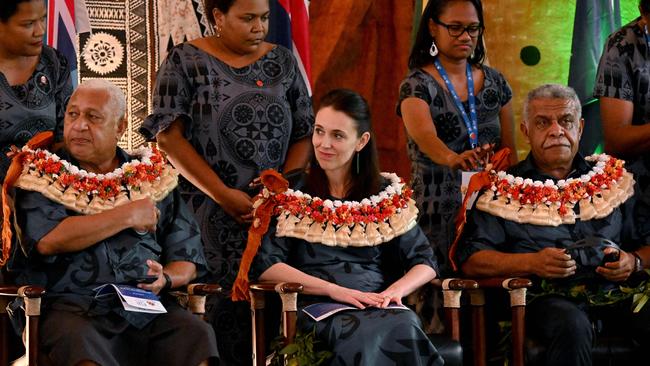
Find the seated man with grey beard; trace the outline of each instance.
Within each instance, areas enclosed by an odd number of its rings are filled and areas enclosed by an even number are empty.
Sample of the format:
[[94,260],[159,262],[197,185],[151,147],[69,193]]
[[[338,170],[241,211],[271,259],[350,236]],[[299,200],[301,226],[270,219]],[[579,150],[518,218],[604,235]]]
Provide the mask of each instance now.
[[[638,341],[647,344],[650,337],[650,312],[647,305],[640,313],[631,313],[629,298],[620,292],[619,285],[634,273],[650,267],[650,237],[636,226],[633,212],[635,205],[633,176],[624,169],[624,161],[604,155],[595,155],[585,158],[576,153],[585,122],[581,117],[581,104],[574,90],[560,85],[545,85],[530,91],[524,106],[524,120],[520,128],[530,144],[531,151],[527,158],[506,172],[494,172],[490,174],[491,187],[480,195],[470,213],[455,256],[465,274],[475,277],[486,276],[530,276],[537,286],[529,291],[533,296],[526,310],[527,335],[546,347],[544,364],[549,365],[592,365],[592,346],[595,334],[591,318],[601,311],[609,314],[607,325],[618,326],[625,324]],[[604,303],[625,300],[606,308]]]

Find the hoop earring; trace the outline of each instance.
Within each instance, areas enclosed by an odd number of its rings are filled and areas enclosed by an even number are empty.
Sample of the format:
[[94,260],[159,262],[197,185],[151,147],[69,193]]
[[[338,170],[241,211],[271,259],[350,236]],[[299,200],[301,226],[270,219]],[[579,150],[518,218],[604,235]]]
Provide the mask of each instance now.
[[359,153],[357,150],[356,155],[356,173],[358,176],[360,171],[359,162]]
[[432,40],[432,43],[429,52],[429,54],[433,57],[437,56],[438,52],[438,49],[436,45],[434,40]]

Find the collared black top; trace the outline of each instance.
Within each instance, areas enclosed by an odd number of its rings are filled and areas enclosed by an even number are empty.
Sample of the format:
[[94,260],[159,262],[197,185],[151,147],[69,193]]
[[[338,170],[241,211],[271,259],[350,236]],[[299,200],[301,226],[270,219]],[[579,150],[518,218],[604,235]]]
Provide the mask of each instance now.
[[[138,327],[144,326],[154,317],[150,314],[125,312],[118,302],[101,300],[94,297],[96,287],[109,283],[127,283],[144,276],[147,270],[146,259],[152,259],[164,265],[174,261],[187,261],[195,263],[198,273],[205,272],[206,263],[197,224],[176,190],[156,204],[161,213],[155,233],[140,234],[131,229],[126,229],[81,251],[47,256],[40,255],[35,247],[38,242],[65,219],[80,214],[50,200],[38,192],[18,190],[16,197],[16,210],[22,233],[22,252],[18,251],[14,255],[25,255],[24,261],[17,283],[45,286],[46,292],[43,306],[91,315],[100,315],[114,310],[131,324]],[[117,155],[121,163],[134,159],[117,147]],[[67,152],[63,151],[58,155],[76,165],[76,163]]]
[[[495,250],[508,253],[533,253],[548,247],[566,248],[581,239],[588,237],[600,237],[608,239],[619,245],[624,251],[631,251],[636,249],[640,246],[650,244],[647,237],[641,239],[634,223],[633,212],[635,199],[631,198],[618,207],[608,217],[583,221],[578,218],[574,224],[563,224],[556,227],[513,222],[480,210],[473,208],[469,214],[467,223],[457,251],[457,259],[459,264],[463,264],[473,254],[482,250]],[[547,179],[558,180],[541,172],[535,164],[531,153],[526,159],[510,169],[509,173],[520,177],[543,181]],[[593,165],[578,154],[574,159],[571,171],[567,178],[577,178],[591,170]],[[579,204],[574,209],[579,217]]]

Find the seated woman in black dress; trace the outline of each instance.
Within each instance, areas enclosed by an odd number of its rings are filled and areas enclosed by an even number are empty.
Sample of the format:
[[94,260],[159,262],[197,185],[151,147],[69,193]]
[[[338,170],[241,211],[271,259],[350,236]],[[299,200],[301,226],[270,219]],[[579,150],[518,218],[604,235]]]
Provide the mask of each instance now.
[[340,89],[327,93],[321,101],[312,138],[315,157],[299,191],[290,189],[282,194],[282,205],[276,208],[277,220],[272,222],[253,263],[252,278],[261,280],[301,282],[305,287],[300,306],[315,302],[337,302],[351,305],[361,310],[343,311],[317,322],[300,310],[298,317],[298,330],[311,331],[315,326],[318,339],[335,354],[330,364],[339,365],[350,363],[369,365],[439,365],[442,360],[422,329],[415,313],[409,310],[386,309],[391,304],[401,304],[402,298],[436,277],[437,266],[429,243],[416,222],[417,210],[410,198],[411,192],[396,175],[379,172],[368,106],[360,95],[352,91]]

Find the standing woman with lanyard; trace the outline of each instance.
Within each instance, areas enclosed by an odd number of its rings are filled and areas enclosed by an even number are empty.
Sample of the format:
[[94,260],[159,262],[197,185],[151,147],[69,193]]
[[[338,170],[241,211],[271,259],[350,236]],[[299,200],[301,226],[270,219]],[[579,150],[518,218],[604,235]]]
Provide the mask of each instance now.
[[[414,45],[409,58],[409,73],[401,85],[397,112],[403,119],[408,135],[408,153],[412,162],[411,177],[416,199],[420,212],[419,223],[427,235],[435,251],[442,275],[450,273],[447,254],[454,237],[454,220],[461,202],[461,171],[476,171],[495,149],[502,147],[513,147],[513,116],[511,104],[512,91],[504,77],[497,71],[481,64],[486,56],[482,37],[484,29],[483,12],[480,0],[430,0],[423,13]],[[515,161],[514,153],[510,160]]]

